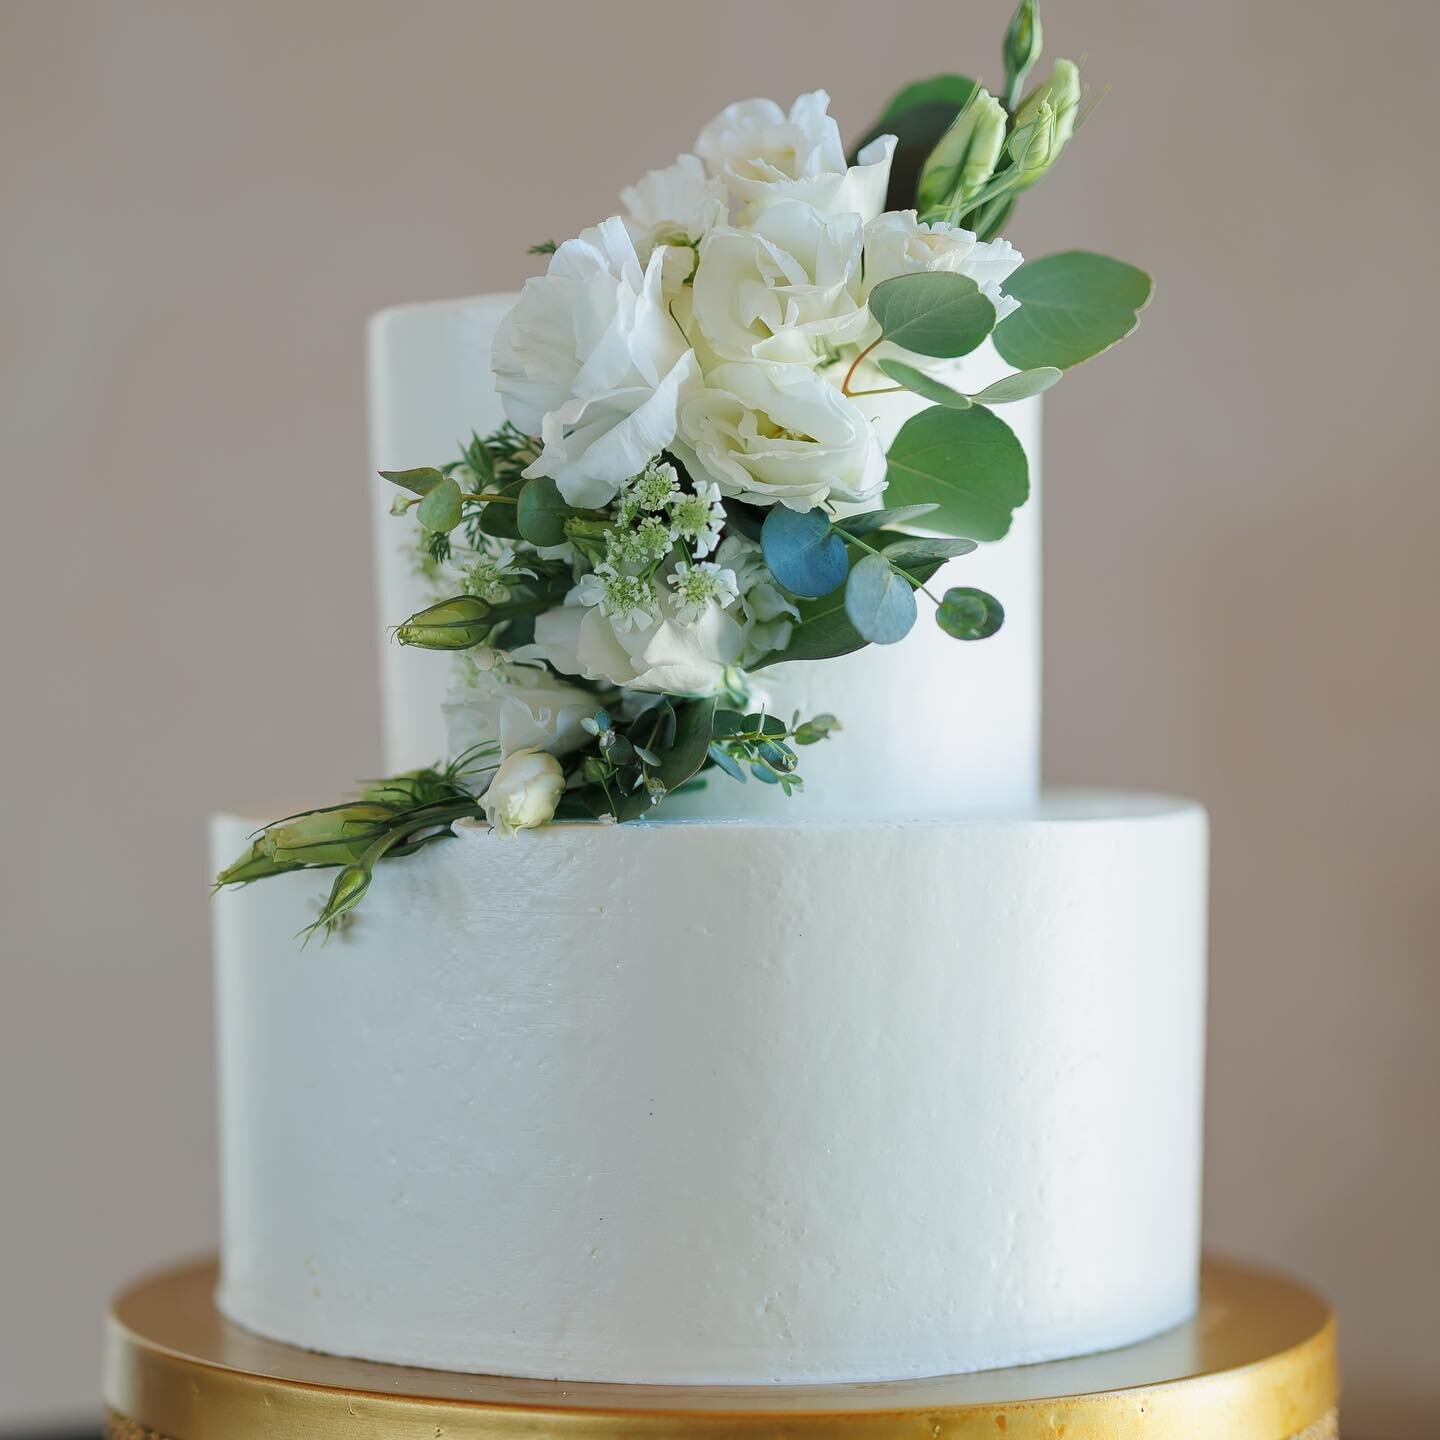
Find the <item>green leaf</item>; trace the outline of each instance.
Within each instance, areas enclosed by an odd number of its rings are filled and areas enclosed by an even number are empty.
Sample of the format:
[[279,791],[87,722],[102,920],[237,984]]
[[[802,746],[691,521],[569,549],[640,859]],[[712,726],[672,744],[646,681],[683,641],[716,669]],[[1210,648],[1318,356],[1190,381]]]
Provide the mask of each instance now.
[[915,623],[917,612],[914,590],[908,580],[898,575],[889,560],[880,555],[866,555],[852,570],[845,589],[845,611],[856,631],[868,641],[883,644],[895,643],[904,638]]
[[516,521],[521,538],[538,546],[556,546],[566,541],[565,521],[577,512],[565,502],[554,480],[547,476],[529,480],[519,492]]
[[1004,612],[1000,602],[987,592],[971,587],[954,587],[946,591],[937,610],[936,618],[940,628],[953,637],[963,641],[981,640],[990,637],[1000,629],[1004,619]]
[[465,447],[463,454],[466,463],[479,480],[482,489],[493,483],[495,474],[493,457],[485,442],[473,430],[470,444]]
[[955,358],[972,352],[995,327],[995,308],[970,277],[948,272],[919,272],[890,279],[876,286],[869,298],[869,308],[884,333],[885,339],[915,353],[937,358]]
[[864,535],[891,525],[903,525],[924,517],[939,508],[935,503],[923,504],[879,509],[845,517],[841,523],[843,530],[851,536]]
[[1044,366],[1033,369],[1020,371],[995,382],[969,397],[975,404],[990,405],[1015,402],[1039,394],[1055,385],[1063,376],[1063,372],[1054,366]]
[[806,746],[818,743],[843,728],[837,717],[828,713],[820,713],[799,725],[794,734],[796,744]]
[[959,412],[936,405],[907,420],[888,451],[887,496],[902,503],[939,503],[926,527],[981,541],[999,540],[1009,531],[1013,511],[1029,496],[1028,463],[1022,446],[1005,423],[982,406]]
[[888,377],[912,392],[935,403],[956,409],[969,409],[972,403],[971,397],[955,390],[934,379],[918,368],[895,360],[883,359],[878,362],[878,368]]
[[897,143],[892,159],[885,206],[886,210],[903,210],[915,207],[919,176],[926,160],[976,88],[974,82],[962,76],[940,76],[931,81],[908,86],[891,101],[881,120],[862,137],[851,153],[851,162],[868,143],[884,134],[895,134]]
[[441,471],[432,467],[419,467],[410,469],[397,471],[378,471],[381,477],[394,484],[421,496],[426,495],[445,478]]
[[[481,508],[476,524],[480,532],[491,537],[512,540],[521,538],[518,523],[518,504],[503,503],[493,504],[488,503]],[[503,486],[497,493],[502,497],[517,499],[529,482],[522,479]]]
[[395,637],[401,644],[427,649],[452,651],[471,648],[483,642],[498,619],[493,606],[476,596],[462,595],[424,608],[396,628]]
[[426,493],[417,508],[417,517],[426,530],[435,533],[449,533],[459,525],[462,517],[461,490],[454,478],[444,477]]
[[712,744],[708,750],[709,758],[723,771],[732,778],[741,783],[745,783],[747,778],[746,774],[737,761],[718,744]]
[[976,541],[963,538],[908,537],[885,545],[880,553],[897,568],[910,574],[928,562],[937,561],[942,562],[971,553],[977,548]]
[[1154,286],[1149,276],[1134,266],[1090,252],[1072,251],[1026,263],[1006,280],[1005,291],[1022,304],[994,329],[995,347],[1006,361],[1020,370],[1048,367],[1069,368],[1103,352],[1136,329],[1139,313],[1150,300]]
[[901,115],[925,105],[940,104],[950,107],[952,118],[968,101],[977,83],[968,77],[955,74],[941,74],[926,80],[913,82],[902,88],[885,107],[876,128],[881,133],[886,133],[884,129],[887,123]]
[[[707,761],[718,697],[709,697],[686,702],[679,710],[674,741],[661,755],[655,774],[667,793],[675,791],[696,775]],[[635,818],[652,808],[655,803],[644,788],[625,796],[617,806],[617,819],[624,821]]]
[[828,516],[818,508],[802,512],[778,504],[771,509],[764,524],[761,539],[765,561],[777,581],[796,596],[817,597],[828,594],[844,582],[849,566],[849,560],[843,540],[833,532]]

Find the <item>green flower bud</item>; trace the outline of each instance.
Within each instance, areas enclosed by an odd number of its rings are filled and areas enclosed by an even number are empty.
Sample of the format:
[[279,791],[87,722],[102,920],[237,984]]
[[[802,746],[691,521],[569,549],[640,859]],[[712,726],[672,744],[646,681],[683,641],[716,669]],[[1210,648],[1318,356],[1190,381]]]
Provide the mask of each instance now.
[[1017,112],[1008,147],[1015,173],[1012,189],[1018,192],[1030,187],[1047,173],[1073,134],[1082,92],[1078,68],[1071,60],[1056,60],[1051,76],[1026,98]]
[[267,827],[257,843],[270,858],[282,864],[329,865],[348,865],[358,861],[373,842],[386,833],[395,817],[395,807],[378,803],[356,802],[302,815]]
[[1029,72],[1040,56],[1043,42],[1042,28],[1036,0],[1020,0],[1003,42],[1003,58],[1007,77],[1006,98],[1008,107],[1014,107]]
[[266,840],[263,836],[253,841],[244,854],[218,873],[215,882],[216,889],[231,885],[242,885],[301,867],[301,862],[295,861],[288,862],[276,861]]
[[1004,148],[1007,114],[1001,102],[978,86],[924,164],[917,189],[917,208],[922,212],[959,208],[991,178]]
[[396,628],[395,637],[401,644],[436,650],[454,651],[468,649],[483,643],[495,625],[490,604],[476,596],[462,595],[430,606],[414,615]]

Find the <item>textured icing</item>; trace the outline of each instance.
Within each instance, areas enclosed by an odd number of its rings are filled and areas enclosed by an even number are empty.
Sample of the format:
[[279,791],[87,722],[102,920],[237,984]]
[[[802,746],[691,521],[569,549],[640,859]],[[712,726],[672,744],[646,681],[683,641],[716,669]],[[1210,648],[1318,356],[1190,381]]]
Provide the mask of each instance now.
[[[846,726],[841,736],[804,754],[805,792],[793,802],[772,787],[720,785],[666,802],[668,815],[772,815],[778,818],[935,815],[1024,807],[1034,801],[1038,786],[1040,677],[1040,402],[1037,398],[1002,408],[1029,455],[1033,493],[1005,540],[949,564],[931,582],[936,594],[948,584],[976,585],[998,594],[1007,611],[1002,632],[983,643],[961,645],[938,630],[926,601],[917,628],[899,646],[873,646],[841,659],[776,666],[757,677],[777,714],[835,712]],[[504,420],[489,370],[491,337],[514,296],[500,295],[395,308],[374,316],[367,336],[373,469],[403,468],[447,459],[473,428],[487,434]],[[443,658],[386,642],[381,661],[388,768],[397,771],[435,762],[445,747],[440,708],[450,672]],[[388,516],[394,488],[376,477],[373,485],[380,608],[384,631],[434,598],[423,589],[413,564],[413,527]],[[955,366],[953,383],[978,389],[1008,371],[988,344]],[[885,442],[923,402],[903,396],[868,402]]]
[[[480,828],[382,871],[351,929],[301,952],[292,938],[326,877],[287,876],[216,898],[222,1107],[224,1311],[282,1341],[369,1358],[476,1371],[645,1382],[849,1381],[916,1376],[1051,1358],[1127,1343],[1183,1319],[1194,1305],[1198,1247],[1204,982],[1205,820],[1194,805],[1112,797],[1053,806],[1027,819],[899,823],[570,825],[502,841]],[[252,821],[217,822],[217,854],[229,859]]]

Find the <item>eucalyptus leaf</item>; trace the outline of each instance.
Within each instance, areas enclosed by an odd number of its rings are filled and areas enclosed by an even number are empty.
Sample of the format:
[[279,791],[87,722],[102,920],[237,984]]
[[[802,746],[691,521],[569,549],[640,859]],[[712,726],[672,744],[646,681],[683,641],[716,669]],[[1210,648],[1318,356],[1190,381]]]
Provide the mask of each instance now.
[[1005,612],[999,601],[987,592],[971,587],[954,587],[946,591],[937,610],[936,619],[941,629],[954,638],[964,641],[971,641],[989,638],[1002,627]]
[[451,477],[444,477],[425,493],[416,511],[417,517],[424,528],[433,533],[447,533],[459,526],[462,516],[461,491],[457,482]]
[[977,548],[976,541],[963,538],[950,538],[908,537],[885,545],[880,553],[895,567],[908,573],[930,561],[945,561],[971,553]]
[[712,744],[708,750],[709,758],[726,774],[741,783],[745,783],[747,778],[745,771],[735,759],[718,744]]
[[772,508],[763,526],[761,541],[765,560],[776,580],[795,595],[810,598],[826,595],[843,583],[849,568],[849,560],[843,540],[833,532],[828,517],[818,508],[800,512],[778,505]]
[[868,641],[881,644],[895,643],[904,638],[915,623],[917,612],[914,590],[908,580],[898,574],[888,559],[880,555],[867,555],[855,565],[847,581],[845,591],[845,612],[856,631]]
[[935,358],[955,358],[972,352],[989,335],[996,322],[995,308],[970,277],[950,272],[935,271],[910,273],[881,282],[870,294],[868,305],[886,340],[912,352]]
[[417,495],[424,496],[445,478],[441,471],[433,467],[418,467],[410,469],[395,471],[378,471],[382,478]]
[[[518,524],[518,497],[529,482],[522,479],[508,484],[497,492],[502,499],[501,503],[487,503],[481,509],[477,523],[479,531],[494,538],[515,540],[521,538]],[[513,498],[517,503],[507,503]]]
[[839,524],[844,531],[853,536],[865,535],[885,527],[903,525],[922,518],[939,508],[936,502],[874,510],[846,517]]
[[909,419],[899,432],[888,453],[887,496],[902,503],[938,502],[939,507],[927,521],[927,527],[981,541],[1000,540],[1009,530],[1013,511],[1029,496],[1028,464],[1024,450],[1007,424],[982,406],[962,411],[934,406]]
[[1055,385],[1063,376],[1063,372],[1054,366],[1044,366],[1033,369],[1020,371],[995,382],[969,397],[975,404],[990,405],[1015,402],[1041,393]]
[[528,481],[520,491],[516,511],[516,522],[521,538],[537,546],[556,546],[566,541],[565,521],[576,512],[563,498],[554,480],[549,477],[539,477]]
[[943,384],[916,367],[891,359],[883,359],[878,362],[878,368],[888,377],[917,395],[934,403],[961,410],[971,408],[972,398]]
[[1089,252],[1073,250],[1021,265],[1006,281],[1005,292],[1020,302],[1020,307],[994,328],[994,344],[1004,360],[1021,370],[1049,367],[1070,368],[1104,351],[1132,332],[1139,323],[1139,313],[1150,300],[1154,286],[1148,274],[1127,263]]

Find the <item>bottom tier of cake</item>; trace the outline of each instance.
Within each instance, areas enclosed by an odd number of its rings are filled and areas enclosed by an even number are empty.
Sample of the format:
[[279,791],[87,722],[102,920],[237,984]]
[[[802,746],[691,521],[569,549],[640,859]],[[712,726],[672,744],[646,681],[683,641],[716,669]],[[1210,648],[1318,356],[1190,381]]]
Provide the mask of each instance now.
[[[1054,799],[1029,817],[920,822],[565,824],[504,841],[481,826],[382,870],[356,919],[326,946],[293,939],[327,887],[326,876],[287,875],[216,899],[223,1189],[221,1308],[230,1319],[270,1337],[333,1354],[462,1371],[642,1383],[832,1382],[929,1376],[1044,1360],[1127,1344],[1186,1320],[1197,1302],[1207,841],[1204,812],[1186,801],[1095,796]],[[217,854],[229,860],[254,822],[218,821]]]

